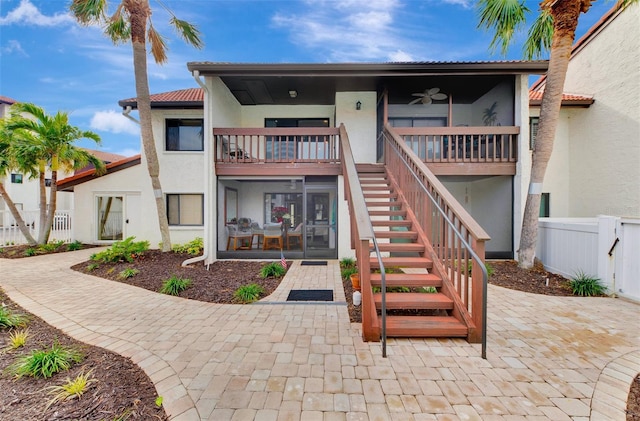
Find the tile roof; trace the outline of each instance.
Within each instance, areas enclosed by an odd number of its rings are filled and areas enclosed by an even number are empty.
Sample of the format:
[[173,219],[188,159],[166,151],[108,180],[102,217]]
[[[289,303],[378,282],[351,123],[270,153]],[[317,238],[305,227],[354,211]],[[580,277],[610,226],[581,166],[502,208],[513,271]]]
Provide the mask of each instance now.
[[[73,191],[74,186],[96,178],[95,168],[90,169],[90,170],[75,174],[71,176],[58,181],[57,186],[59,191]],[[103,175],[106,175],[140,164],[141,160],[141,155],[140,154],[129,157],[107,164],[106,166],[107,172]]]
[[[583,106],[587,107],[595,102],[592,96],[563,93],[562,98],[562,106]],[[537,106],[541,105],[542,98],[544,90],[529,90],[529,106]]]
[[3,103],[11,105],[17,102],[19,102],[11,98],[4,96],[0,95],[0,103]]
[[[178,104],[187,105],[198,105],[202,106],[204,98],[204,93],[202,88],[190,88],[150,95],[151,103],[152,107],[176,105]],[[134,109],[137,105],[137,97],[121,100],[117,103],[124,108],[131,105]]]

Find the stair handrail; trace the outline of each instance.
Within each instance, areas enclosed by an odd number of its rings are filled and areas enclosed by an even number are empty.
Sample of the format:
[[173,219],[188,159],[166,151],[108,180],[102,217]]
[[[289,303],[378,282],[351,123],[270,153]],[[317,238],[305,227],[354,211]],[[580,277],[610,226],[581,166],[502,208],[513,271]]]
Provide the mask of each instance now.
[[[357,235],[360,240],[365,240],[373,243],[373,248],[380,267],[381,275],[381,333],[382,355],[385,359],[387,355],[386,348],[387,343],[386,330],[386,278],[385,269],[378,244],[374,234],[374,230],[367,209],[363,191],[358,179],[357,170],[347,133],[343,123],[339,126],[343,175],[345,177],[350,211],[356,216],[355,221]],[[368,282],[361,282],[361,286],[370,288]],[[361,279],[364,281],[364,275]],[[362,255],[359,256],[364,259]]]
[[[468,251],[472,259],[476,261],[482,273],[482,288],[483,292],[482,297],[482,349],[481,354],[483,359],[486,359],[487,303],[487,293],[488,273],[483,261],[473,249],[437,201],[400,152],[398,148],[402,148],[405,153],[413,162],[430,180],[438,189],[440,194],[447,195],[448,200],[457,202],[446,189],[412,150],[408,147],[403,142],[388,124],[385,124],[384,133],[388,133],[392,137],[395,142],[388,142],[390,147],[394,150],[438,211],[451,229]],[[490,238],[482,228],[467,214],[470,221],[468,229],[479,239],[488,239]],[[471,229],[475,227],[475,232]]]

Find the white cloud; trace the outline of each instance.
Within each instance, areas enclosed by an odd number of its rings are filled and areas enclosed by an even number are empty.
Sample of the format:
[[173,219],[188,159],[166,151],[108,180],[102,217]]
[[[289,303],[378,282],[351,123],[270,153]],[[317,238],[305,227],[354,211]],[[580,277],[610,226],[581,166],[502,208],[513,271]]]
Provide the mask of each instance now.
[[445,3],[454,5],[461,6],[466,9],[470,9],[473,8],[473,0],[441,0]]
[[66,13],[57,13],[51,16],[44,15],[28,0],[22,0],[18,6],[13,10],[8,12],[5,17],[0,17],[0,25],[9,25],[13,24],[43,26],[51,27],[69,24],[75,22],[72,16]]
[[114,133],[139,134],[140,132],[139,128],[135,123],[123,116],[123,115],[112,110],[107,111],[99,111],[95,113],[91,120],[90,125],[92,129]]
[[10,54],[14,53],[28,57],[28,55],[24,49],[22,47],[19,41],[15,40],[10,40],[6,43],[8,44],[0,50],[2,54]]
[[126,148],[125,149],[114,151],[112,152],[119,155],[122,155],[128,157],[140,154],[140,149]]
[[310,0],[306,2],[306,8],[301,12],[289,14],[277,14],[271,19],[275,25],[289,30],[293,41],[306,47],[324,51],[328,56],[328,60],[341,62],[350,61],[409,61],[415,56],[410,51],[418,51],[422,48],[413,40],[414,36],[403,29],[403,24],[397,19],[402,5],[396,0],[346,0],[342,1]]

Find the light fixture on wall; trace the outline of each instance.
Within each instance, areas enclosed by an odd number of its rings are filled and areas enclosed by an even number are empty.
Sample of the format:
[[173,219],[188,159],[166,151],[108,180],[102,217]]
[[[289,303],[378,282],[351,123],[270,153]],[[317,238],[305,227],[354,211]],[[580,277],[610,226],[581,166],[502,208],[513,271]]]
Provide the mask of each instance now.
[[290,97],[292,98],[296,98],[298,94],[296,90],[294,89],[288,91]]
[[356,110],[361,110],[362,105],[361,101],[357,101],[356,104]]

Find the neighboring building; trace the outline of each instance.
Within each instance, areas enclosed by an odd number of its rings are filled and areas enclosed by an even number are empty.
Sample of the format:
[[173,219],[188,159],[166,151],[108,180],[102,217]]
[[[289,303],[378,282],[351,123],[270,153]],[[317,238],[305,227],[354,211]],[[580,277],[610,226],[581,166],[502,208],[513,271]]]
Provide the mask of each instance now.
[[[579,40],[574,45],[567,73],[564,91],[568,93],[564,98],[553,151],[545,177],[543,188],[544,195],[541,215],[553,217],[593,217],[600,214],[625,217],[640,217],[640,25],[640,4],[635,4],[623,10],[614,7]],[[535,125],[545,81],[543,76],[531,89],[530,113]]]

